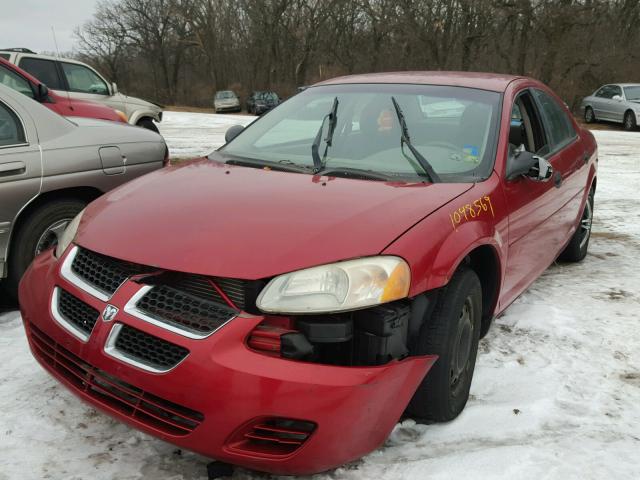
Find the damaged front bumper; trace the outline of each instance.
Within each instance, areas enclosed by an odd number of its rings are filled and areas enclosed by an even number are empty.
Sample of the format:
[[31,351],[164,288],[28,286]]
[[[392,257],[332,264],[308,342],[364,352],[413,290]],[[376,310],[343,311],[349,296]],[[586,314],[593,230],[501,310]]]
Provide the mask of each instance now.
[[[258,353],[247,347],[247,338],[265,317],[242,313],[205,338],[190,338],[127,313],[126,306],[143,286],[127,280],[108,301],[101,300],[68,281],[60,272],[60,264],[50,252],[44,252],[29,268],[20,285],[20,304],[31,351],[44,368],[80,398],[132,426],[178,446],[218,460],[257,470],[280,474],[310,474],[323,471],[359,458],[382,444],[401,415],[419,384],[435,361],[433,356],[413,357],[374,367],[343,367],[288,360]],[[124,328],[135,330],[143,339],[152,338],[176,347],[162,352],[167,356],[186,351],[183,359],[167,371],[153,371],[112,350],[114,331]],[[85,339],[74,333],[60,321],[55,300],[61,289],[80,301],[74,308],[85,306],[102,313]]]

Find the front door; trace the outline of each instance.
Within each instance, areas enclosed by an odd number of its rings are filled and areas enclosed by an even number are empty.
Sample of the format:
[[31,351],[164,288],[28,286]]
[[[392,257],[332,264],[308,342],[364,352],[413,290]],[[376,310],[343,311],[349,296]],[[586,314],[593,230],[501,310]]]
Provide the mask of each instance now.
[[[560,231],[557,219],[554,215],[557,211],[564,167],[557,157],[548,157],[554,169],[554,175],[551,180],[544,182],[536,181],[523,177],[510,181],[505,181],[503,187],[509,212],[508,253],[503,292],[500,302],[502,307],[512,302],[536,278],[552,263],[562,245],[566,232]],[[521,146],[512,145],[510,149],[521,148],[544,157],[550,153],[550,142],[543,123],[544,120],[530,90],[525,90],[516,97],[513,107],[512,122],[521,118],[526,134],[525,144]]]

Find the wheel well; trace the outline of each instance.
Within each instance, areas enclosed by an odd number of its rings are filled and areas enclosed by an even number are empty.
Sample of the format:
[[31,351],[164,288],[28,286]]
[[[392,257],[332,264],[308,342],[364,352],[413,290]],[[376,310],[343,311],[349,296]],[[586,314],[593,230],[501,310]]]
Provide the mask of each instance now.
[[482,303],[483,307],[482,318],[482,331],[486,332],[492,319],[496,307],[500,281],[500,267],[499,260],[494,248],[488,245],[484,245],[476,248],[466,256],[465,263],[478,275],[482,288]]
[[625,117],[628,113],[631,113],[634,117],[635,120],[635,112],[631,109],[627,109],[624,114]]
[[99,197],[104,192],[92,187],[75,187],[71,188],[46,192],[40,195],[23,209],[20,213],[13,227],[9,248],[11,252],[14,235],[30,215],[34,211],[42,205],[53,200],[66,199],[77,199],[86,201],[88,203]]
[[152,117],[148,116],[143,116],[139,118],[138,118],[136,122],[136,125],[139,125],[142,121],[147,120],[149,120],[153,122],[155,120]]

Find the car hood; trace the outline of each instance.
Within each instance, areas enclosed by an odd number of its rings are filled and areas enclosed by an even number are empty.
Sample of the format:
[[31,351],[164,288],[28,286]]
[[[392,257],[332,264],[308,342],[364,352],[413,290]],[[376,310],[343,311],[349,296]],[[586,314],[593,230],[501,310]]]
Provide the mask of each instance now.
[[377,254],[420,220],[469,189],[472,184],[410,184],[323,177],[227,165],[207,159],[185,165],[163,169],[135,180],[103,196],[87,208],[75,240],[79,245],[102,254],[137,263],[171,270],[233,278],[258,279],[311,266],[357,257]]
[[121,100],[127,104],[132,104],[138,106],[147,108],[153,110],[161,111],[163,107],[157,104],[150,102],[144,100],[136,97],[129,96],[119,93]]

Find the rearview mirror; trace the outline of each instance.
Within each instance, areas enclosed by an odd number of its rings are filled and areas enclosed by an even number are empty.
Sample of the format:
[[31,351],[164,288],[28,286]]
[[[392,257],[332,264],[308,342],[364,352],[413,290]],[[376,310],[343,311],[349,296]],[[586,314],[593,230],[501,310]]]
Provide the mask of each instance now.
[[553,174],[553,170],[552,166],[544,157],[536,155],[526,150],[514,155],[510,155],[507,164],[507,169],[506,176],[507,180],[512,181],[521,176],[525,176],[531,180],[544,182],[549,180]]
[[225,136],[225,142],[228,143],[234,139],[236,137],[246,128],[241,125],[235,125],[233,126],[232,126],[226,131]]
[[114,81],[111,85],[111,94],[114,95],[117,93],[118,93],[118,88],[116,83]]
[[41,83],[37,85],[37,90],[36,94],[37,96],[36,100],[40,102],[43,102],[47,100],[49,91],[48,87],[45,84]]

